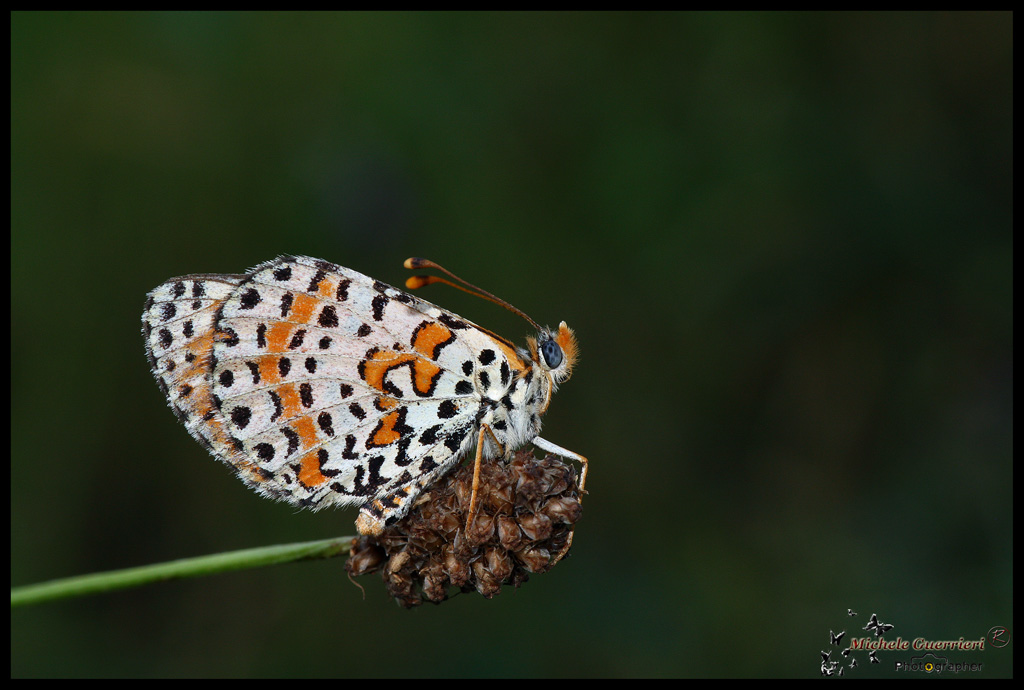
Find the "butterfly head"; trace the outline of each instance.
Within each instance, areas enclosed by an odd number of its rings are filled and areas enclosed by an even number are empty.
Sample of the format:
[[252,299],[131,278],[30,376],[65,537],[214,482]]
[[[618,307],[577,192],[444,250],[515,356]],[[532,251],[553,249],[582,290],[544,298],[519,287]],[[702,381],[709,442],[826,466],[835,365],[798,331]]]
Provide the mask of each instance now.
[[578,347],[574,333],[563,320],[557,330],[544,328],[540,330],[536,338],[527,338],[532,360],[548,373],[554,384],[567,380],[570,376],[578,354]]

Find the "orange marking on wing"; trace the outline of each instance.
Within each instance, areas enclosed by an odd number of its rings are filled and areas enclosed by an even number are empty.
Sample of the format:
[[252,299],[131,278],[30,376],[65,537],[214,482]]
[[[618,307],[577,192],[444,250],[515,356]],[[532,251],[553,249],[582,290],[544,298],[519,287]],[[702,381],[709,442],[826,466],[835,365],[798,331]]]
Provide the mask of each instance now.
[[400,412],[396,411],[385,416],[381,420],[376,432],[372,438],[371,443],[377,446],[383,446],[400,440],[401,434],[393,428],[400,416]]
[[362,375],[367,384],[376,389],[383,391],[384,376],[393,368],[415,359],[415,355],[407,353],[401,355],[389,350],[382,350],[376,352],[368,359],[363,362]]
[[305,323],[309,323],[319,301],[315,298],[305,294],[296,294],[288,317],[290,321]]
[[416,359],[413,364],[414,382],[417,391],[424,394],[429,393],[436,377],[441,371],[440,367],[428,361],[421,359]]
[[531,366],[523,360],[513,348],[499,340],[494,340],[494,343],[501,349],[507,360],[511,369],[514,369],[516,377],[523,375]]
[[205,371],[209,366],[211,353],[216,340],[222,340],[229,339],[230,336],[222,334],[215,335],[211,334],[207,334],[192,341],[186,348],[195,357],[189,365],[189,371],[201,369]]
[[319,283],[317,292],[319,296],[334,301],[337,287],[337,282],[333,276],[323,278]]
[[197,353],[193,350],[192,353],[195,357],[192,362],[180,362],[173,372],[167,373],[173,382],[185,382],[194,381],[198,379],[205,381],[209,367],[209,361],[210,353]]
[[281,377],[279,367],[279,357],[275,356],[260,356],[258,363],[258,367],[260,375],[260,380],[264,383],[272,385],[281,382]]
[[438,346],[443,345],[454,339],[452,332],[442,324],[435,322],[431,322],[421,328],[417,331],[416,338],[412,345],[415,350],[429,359],[436,359],[436,350]]
[[308,449],[316,445],[318,439],[317,438],[316,428],[312,420],[308,415],[295,419],[292,424],[292,428],[298,435],[301,441],[303,449]]
[[267,331],[266,335],[267,341],[267,352],[276,353],[282,353],[287,351],[287,345],[293,332],[293,328],[291,324],[284,322],[276,322]]
[[383,411],[394,408],[399,404],[397,399],[387,396],[377,396],[375,400],[375,404],[378,410]]
[[275,388],[274,391],[280,398],[282,407],[282,415],[283,419],[290,419],[294,417],[298,417],[302,413],[300,396],[294,384],[288,383]]
[[223,423],[217,418],[205,423],[209,432],[209,437],[217,441],[223,445],[227,445],[230,441],[228,436],[224,429]]
[[[227,444],[228,440],[223,427],[222,418],[219,413],[213,406],[211,401],[205,394],[209,392],[204,390],[204,396],[199,404],[195,406],[195,416],[200,420],[205,431],[204,435],[212,441],[216,441]],[[208,420],[203,420],[210,411],[214,413]]]
[[364,361],[362,370],[364,379],[371,387],[384,392],[384,377],[390,371],[398,367],[408,365],[412,367],[414,385],[417,391],[422,394],[428,394],[432,387],[434,380],[441,370],[437,365],[415,354],[409,353],[398,353],[388,350],[375,352],[369,359]]
[[315,487],[329,480],[320,471],[320,461],[317,453],[313,452],[304,456],[301,461],[301,466],[298,474],[298,478],[301,483],[307,487]]

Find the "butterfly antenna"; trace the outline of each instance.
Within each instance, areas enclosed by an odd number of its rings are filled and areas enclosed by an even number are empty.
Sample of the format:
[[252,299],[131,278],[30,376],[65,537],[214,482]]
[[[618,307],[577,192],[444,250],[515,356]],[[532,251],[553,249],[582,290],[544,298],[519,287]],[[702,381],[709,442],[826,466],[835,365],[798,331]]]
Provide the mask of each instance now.
[[442,283],[497,304],[520,316],[526,320],[539,332],[541,329],[535,321],[522,311],[507,302],[459,277],[433,261],[417,257],[405,259],[404,267],[412,270],[432,268],[441,271],[460,283],[460,285],[438,276],[428,275],[418,275],[409,277],[406,282],[406,288],[413,290],[435,283]]

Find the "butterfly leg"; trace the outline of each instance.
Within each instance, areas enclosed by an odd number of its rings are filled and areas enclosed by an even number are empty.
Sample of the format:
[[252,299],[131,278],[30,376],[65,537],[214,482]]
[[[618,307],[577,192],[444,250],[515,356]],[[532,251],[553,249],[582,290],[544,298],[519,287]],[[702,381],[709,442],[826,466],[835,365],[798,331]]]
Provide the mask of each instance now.
[[489,425],[482,424],[479,433],[475,459],[470,506],[466,524],[467,528],[471,525],[476,516],[476,507],[480,476],[480,471],[484,448],[485,436],[489,435],[491,439],[497,446],[500,456],[504,451],[504,447],[495,436]]
[[[552,443],[540,437],[537,437],[532,440],[534,446],[544,451],[561,457],[580,462],[582,467],[579,484],[580,496],[580,502],[582,502],[582,496],[585,492],[585,483],[589,467],[587,458]],[[565,546],[556,556],[552,563],[552,565],[562,559],[570,549],[575,531],[574,529],[569,535],[568,539]]]

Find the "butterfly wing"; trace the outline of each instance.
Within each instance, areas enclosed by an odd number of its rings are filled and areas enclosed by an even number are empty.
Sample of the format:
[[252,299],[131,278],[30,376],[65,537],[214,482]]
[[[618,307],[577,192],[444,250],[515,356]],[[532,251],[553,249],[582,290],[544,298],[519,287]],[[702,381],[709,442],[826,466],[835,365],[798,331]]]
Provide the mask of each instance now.
[[[172,344],[162,349],[160,335],[147,337],[155,370],[169,388],[183,385],[180,363],[190,356],[203,363],[193,365],[189,382],[193,403],[186,407],[189,430],[260,493],[308,508],[360,504],[367,516],[360,530],[373,532],[404,515],[419,492],[450,467],[475,444],[479,417],[496,402],[481,395],[475,382],[492,378],[507,386],[513,376],[528,366],[509,344],[450,312],[350,269],[307,257],[284,257],[258,266],[245,276],[196,276],[184,283],[184,291],[200,289],[215,293],[208,301],[194,304],[171,298],[182,278],[154,290],[147,312],[150,333],[170,329]],[[201,355],[185,354],[196,347],[185,336],[185,321],[192,319],[192,331],[203,330]]]
[[[209,371],[219,310],[245,277],[237,275],[202,274],[185,276],[167,281],[148,294],[142,320],[147,355],[153,373],[170,406],[192,435],[214,455],[225,462],[230,462],[233,449],[211,389]],[[249,470],[238,466],[240,472]]]

